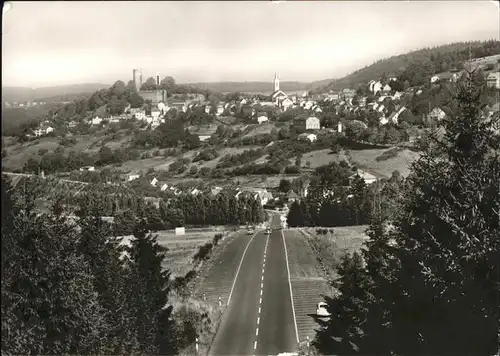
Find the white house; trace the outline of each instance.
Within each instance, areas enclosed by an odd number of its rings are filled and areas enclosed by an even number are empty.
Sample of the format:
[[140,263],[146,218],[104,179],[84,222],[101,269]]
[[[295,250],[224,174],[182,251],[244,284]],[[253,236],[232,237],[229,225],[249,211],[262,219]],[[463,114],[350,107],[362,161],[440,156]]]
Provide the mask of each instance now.
[[375,82],[370,85],[370,90],[371,90],[373,94],[375,94],[380,91],[382,90],[383,86],[381,82],[379,81]]
[[152,186],[156,187],[156,186],[158,182],[157,178],[153,178],[150,183]]
[[97,116],[91,120],[91,125],[98,125],[102,123],[102,118],[101,118]]
[[500,72],[492,72],[487,76],[486,81],[487,86],[490,87],[498,89],[500,89]]
[[322,113],[323,111],[319,105],[315,105],[313,108],[313,111],[316,113]]
[[317,139],[317,136],[314,134],[308,134],[304,133],[298,136],[299,141],[300,140],[307,140],[312,143],[313,141],[314,143]]
[[386,115],[384,115],[380,117],[379,120],[379,124],[381,125],[385,125],[390,121],[384,116]]
[[392,121],[393,124],[398,124],[398,120],[401,113],[405,111],[406,109],[405,107],[401,107],[400,109],[392,114],[391,115],[389,118],[389,121]]
[[392,97],[393,100],[396,100],[401,98],[401,92],[396,92]]
[[138,111],[134,114],[136,119],[140,121],[145,120],[146,118],[146,114],[144,110],[140,110]]
[[160,187],[161,191],[164,191],[169,187],[168,184],[164,183],[161,187],[161,189]]
[[207,140],[210,139],[211,136],[209,135],[198,135],[200,141],[202,142]]
[[45,128],[45,134],[47,134],[54,131],[54,128],[50,126],[49,126]]
[[128,179],[129,182],[139,178],[141,176],[138,174],[129,174]]
[[384,105],[380,105],[377,110],[377,111],[382,112],[384,112],[382,111],[386,108],[385,107]]
[[191,191],[192,196],[193,195],[197,195],[201,193],[201,191],[199,189],[195,188]]
[[435,83],[439,81],[440,79],[441,78],[437,75],[435,75],[431,77],[430,80],[431,83]]
[[428,118],[432,120],[439,121],[443,119],[446,115],[444,111],[438,107],[436,107],[429,113]]
[[216,114],[218,116],[222,115],[222,114],[224,111],[224,107],[221,105],[219,105],[218,107],[217,105]]
[[257,118],[258,123],[261,124],[265,122],[268,122],[268,118],[267,115],[259,115]]
[[85,166],[83,167],[82,167],[78,170],[81,171],[95,171],[95,167],[93,166]]
[[350,181],[357,175],[362,178],[365,182],[366,184],[370,184],[375,182],[377,179],[375,176],[362,170],[358,169],[357,172],[350,177]]
[[293,106],[293,101],[291,100],[288,97],[280,101],[280,107],[285,111],[289,109],[289,108]]
[[382,91],[386,92],[390,92],[392,90],[389,84],[387,84],[383,87]]
[[162,115],[166,114],[170,109],[170,107],[164,103],[163,102],[159,102],[161,103],[158,103],[157,108],[158,106],[158,109]]
[[312,116],[306,119],[306,130],[319,130],[320,128],[320,120],[316,117]]
[[338,125],[338,133],[342,133],[343,129],[343,126],[341,122],[339,120]]
[[151,116],[153,120],[153,121],[157,121],[160,115],[160,111],[155,109],[154,108],[151,112]]
[[304,102],[303,106],[305,110],[309,110],[313,107],[315,103],[311,101],[308,101]]

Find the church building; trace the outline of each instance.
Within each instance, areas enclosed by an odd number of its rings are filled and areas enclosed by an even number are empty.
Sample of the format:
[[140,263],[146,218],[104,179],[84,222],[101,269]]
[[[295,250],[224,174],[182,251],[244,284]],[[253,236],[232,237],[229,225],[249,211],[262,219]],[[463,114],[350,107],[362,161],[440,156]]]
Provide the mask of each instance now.
[[274,103],[278,106],[280,106],[281,102],[286,99],[288,98],[287,94],[280,90],[280,84],[277,73],[275,73],[274,84],[274,90],[270,96],[270,101]]

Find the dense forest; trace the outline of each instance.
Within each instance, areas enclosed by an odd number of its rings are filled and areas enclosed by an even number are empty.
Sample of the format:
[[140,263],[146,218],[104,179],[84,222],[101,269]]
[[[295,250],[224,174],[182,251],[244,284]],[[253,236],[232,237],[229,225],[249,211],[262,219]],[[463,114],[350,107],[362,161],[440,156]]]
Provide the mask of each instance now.
[[385,76],[390,77],[397,76],[410,67],[418,67],[421,72],[419,76],[424,77],[453,69],[461,69],[466,60],[500,54],[500,41],[494,40],[489,41],[461,42],[430,48],[426,48],[380,60],[370,65],[356,71],[340,79],[331,80],[328,84],[322,81],[313,84],[315,91],[320,92],[331,90],[339,90],[343,88],[356,87],[361,84],[365,84],[371,80],[377,80]]

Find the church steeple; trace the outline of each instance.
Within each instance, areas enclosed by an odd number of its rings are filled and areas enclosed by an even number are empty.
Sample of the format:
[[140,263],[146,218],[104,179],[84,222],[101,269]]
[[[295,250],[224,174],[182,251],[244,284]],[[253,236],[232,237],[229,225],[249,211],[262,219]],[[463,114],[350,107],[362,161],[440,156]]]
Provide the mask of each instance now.
[[274,90],[275,92],[280,90],[279,85],[279,81],[277,73],[275,71],[274,86]]

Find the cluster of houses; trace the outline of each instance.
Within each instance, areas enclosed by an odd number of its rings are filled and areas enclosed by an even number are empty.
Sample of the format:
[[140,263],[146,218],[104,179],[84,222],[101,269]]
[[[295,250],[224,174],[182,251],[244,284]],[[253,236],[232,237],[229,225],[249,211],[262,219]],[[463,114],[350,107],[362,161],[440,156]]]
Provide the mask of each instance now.
[[[444,81],[448,81],[454,83],[458,81],[466,73],[463,71],[453,73],[449,72],[450,73],[445,73],[432,76],[430,79],[431,84],[436,84]],[[491,88],[500,89],[500,71],[494,71],[489,73],[485,78],[486,85]]]
[[44,120],[38,127],[32,131],[32,134],[25,135],[29,138],[36,138],[47,135],[55,130],[51,125],[50,127],[50,121],[48,120]]
[[4,101],[3,103],[6,109],[7,108],[21,108],[36,107],[41,106],[46,104],[46,102],[44,101],[29,101],[23,102],[11,101],[13,102],[8,101]]
[[[222,192],[226,192],[238,198],[245,196],[251,196],[255,199],[258,199],[263,206],[274,199],[273,194],[266,189],[254,188],[223,188],[216,186],[205,192],[208,193],[215,196]],[[169,192],[175,195],[186,193],[193,195],[198,195],[204,192],[204,191],[197,188],[192,188],[186,191],[178,188],[173,185],[170,185],[164,182],[160,182],[155,176],[149,183],[152,187],[159,188],[163,192]],[[140,178],[140,174],[128,174],[127,180],[129,182]]]

